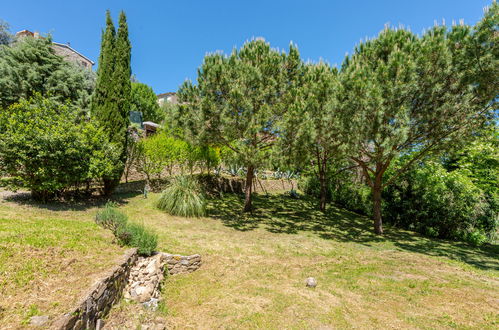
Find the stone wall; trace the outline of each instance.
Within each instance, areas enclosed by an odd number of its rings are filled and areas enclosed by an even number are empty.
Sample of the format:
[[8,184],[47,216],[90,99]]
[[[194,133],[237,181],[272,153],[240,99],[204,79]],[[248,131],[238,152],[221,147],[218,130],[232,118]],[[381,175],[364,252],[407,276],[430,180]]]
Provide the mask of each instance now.
[[174,275],[193,272],[201,266],[201,256],[197,254],[190,256],[184,256],[158,252],[147,258],[139,257],[136,249],[130,249],[125,254],[118,265],[96,282],[73,309],[54,322],[51,328],[64,330],[83,329],[100,329],[103,325],[102,319],[107,315],[112,306],[122,298],[123,292],[126,299],[130,299],[144,304],[145,307],[156,308],[159,300],[160,286],[166,272],[170,275]]
[[164,259],[169,273],[170,275],[174,275],[193,272],[198,269],[201,265],[201,255],[197,254],[189,256],[183,256],[174,254],[162,253]]
[[75,64],[79,65],[79,66],[89,70],[92,70],[93,63],[88,59],[82,56],[82,55],[75,51],[68,45],[57,43],[52,43],[52,47],[54,51],[57,55],[62,56],[66,60]]
[[124,295],[125,299],[133,300],[143,304],[147,307],[155,309],[159,300],[160,290],[160,286],[166,272],[170,275],[174,275],[188,273],[195,271],[201,266],[201,256],[197,254],[189,256],[183,256],[159,252],[148,258],[139,258],[135,266],[131,269],[130,274]]
[[131,249],[126,252],[121,262],[113,269],[102,277],[89,291],[73,310],[56,320],[52,328],[61,329],[99,329],[101,326],[101,319],[108,313],[112,306],[120,300],[128,280],[131,268],[134,266],[138,258],[137,249]]

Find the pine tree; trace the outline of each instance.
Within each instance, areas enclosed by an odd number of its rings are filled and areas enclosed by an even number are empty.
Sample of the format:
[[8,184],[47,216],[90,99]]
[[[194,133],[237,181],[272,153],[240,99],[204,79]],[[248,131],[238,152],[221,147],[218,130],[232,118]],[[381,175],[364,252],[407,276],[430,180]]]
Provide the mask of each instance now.
[[68,101],[73,105],[83,109],[87,109],[89,96],[93,91],[95,79],[94,73],[65,60],[53,52],[51,36],[45,38],[24,37],[9,45],[0,46],[0,107],[6,108],[10,105],[17,102],[22,98],[28,99],[37,94],[50,98],[60,103],[64,103]]
[[[351,140],[357,142],[357,147],[352,149],[351,157],[363,171],[365,179],[372,191],[374,229],[377,234],[382,234],[382,191],[414,163],[431,154],[441,153],[446,148],[471,135],[475,129],[492,115],[497,107],[497,75],[489,74],[497,71],[497,53],[493,55],[487,50],[497,35],[485,28],[498,21],[498,6],[493,6],[475,29],[468,26],[456,26],[450,29],[444,26],[436,26],[420,37],[402,29],[386,29],[376,38],[359,45],[353,55],[345,61],[342,72],[345,100],[343,104],[348,120],[356,128],[350,130]],[[402,167],[394,169],[388,180],[385,175],[393,160],[402,155],[408,155],[412,158]]]
[[267,161],[279,135],[279,122],[287,109],[286,102],[287,91],[292,85],[297,66],[301,63],[297,49],[291,45],[289,54],[285,54],[271,48],[269,44],[261,40],[255,40],[245,44],[240,50],[235,50],[228,56],[218,53],[207,55],[198,73],[197,86],[188,81],[182,85],[178,92],[181,108],[182,122],[186,125],[187,133],[210,144],[224,146],[233,151],[235,160],[239,164],[243,164],[246,169],[245,198],[244,212],[252,211],[252,190],[255,170]]
[[99,124],[107,136],[109,141],[119,150],[120,158],[114,161],[115,167],[112,175],[103,178],[104,184],[104,193],[109,194],[119,182],[124,170],[124,165],[126,161],[126,146],[131,87],[130,82],[131,71],[130,66],[130,57],[131,47],[128,38],[128,31],[125,13],[121,12],[119,22],[119,27],[117,35],[109,11],[106,12],[106,29],[102,34],[101,51],[99,59],[98,75],[95,92],[92,102],[92,114]]
[[340,161],[345,155],[349,140],[348,133],[343,127],[343,116],[340,104],[341,86],[338,76],[338,70],[322,62],[317,64],[305,64],[303,69],[293,102],[291,102],[285,118],[280,143],[282,154],[287,157],[289,162],[302,166],[310,163],[319,182],[320,188],[320,198],[319,207],[321,211],[325,211],[326,204],[328,177],[332,163]]

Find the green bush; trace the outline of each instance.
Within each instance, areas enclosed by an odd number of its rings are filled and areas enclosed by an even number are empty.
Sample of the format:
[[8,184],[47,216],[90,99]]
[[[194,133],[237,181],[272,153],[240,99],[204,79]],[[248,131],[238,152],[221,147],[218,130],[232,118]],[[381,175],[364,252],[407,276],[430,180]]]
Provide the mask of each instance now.
[[386,221],[396,225],[418,231],[426,235],[434,237],[460,239],[479,245],[487,240],[487,235],[493,235],[497,227],[497,210],[488,202],[482,190],[475,185],[469,177],[459,170],[448,172],[439,163],[428,163],[407,173],[399,179],[397,183],[387,188],[383,193],[384,204],[383,215]]
[[176,215],[188,217],[200,217],[205,215],[206,203],[205,196],[201,193],[199,184],[193,177],[181,176],[174,179],[166,188],[162,193],[157,204],[158,208],[173,215]]
[[51,99],[43,98],[38,94],[29,100],[23,100],[8,107],[0,112],[0,171],[10,176],[20,179],[22,185],[30,190],[34,198],[45,201],[58,195],[65,190],[85,183],[99,175],[108,171],[112,162],[108,160],[113,148],[108,143],[104,143],[102,132],[91,122],[82,117],[78,110],[72,107],[60,104]]
[[155,250],[157,248],[158,238],[156,234],[144,227],[144,225],[135,223],[129,223],[126,227],[126,231],[130,238],[128,245],[138,248],[138,253],[142,255],[151,255]]
[[[337,178],[328,184],[327,199],[347,209],[361,214],[370,216],[372,213],[372,197],[370,188],[359,183],[353,183],[350,177],[345,176],[340,180]],[[302,177],[299,181],[298,187],[306,194],[319,198],[320,193],[319,188],[319,181],[316,176]]]
[[372,194],[371,189],[367,186],[360,183],[344,182],[332,184],[330,189],[331,198],[335,203],[355,212],[365,215],[370,216],[372,215]]
[[[447,238],[463,240],[475,245],[479,245],[495,239],[499,225],[499,202],[495,195],[487,191],[483,191],[468,174],[467,170],[458,169],[453,171],[448,171],[438,163],[429,162],[420,165],[404,174],[394,183],[383,190],[383,221],[404,228],[416,231],[430,237]],[[328,186],[328,199],[352,211],[369,216],[372,216],[372,193],[369,187],[360,183],[354,183],[353,174],[345,174],[334,178]],[[300,188],[307,194],[319,197],[319,183],[315,177],[309,177],[300,181]],[[403,166],[403,159],[393,165]]]
[[147,256],[151,255],[155,250],[157,246],[157,242],[158,238],[156,234],[144,227],[144,225],[135,223],[129,223],[128,218],[125,214],[117,210],[115,204],[111,203],[107,203],[103,210],[98,212],[95,220],[97,224],[106,229],[111,230],[119,244],[123,246],[137,247],[139,254]]
[[95,222],[100,226],[111,231],[117,240],[120,245],[128,245],[130,238],[128,234],[126,229],[128,221],[128,217],[123,213],[117,210],[114,203],[107,203],[103,210],[99,211],[96,215]]

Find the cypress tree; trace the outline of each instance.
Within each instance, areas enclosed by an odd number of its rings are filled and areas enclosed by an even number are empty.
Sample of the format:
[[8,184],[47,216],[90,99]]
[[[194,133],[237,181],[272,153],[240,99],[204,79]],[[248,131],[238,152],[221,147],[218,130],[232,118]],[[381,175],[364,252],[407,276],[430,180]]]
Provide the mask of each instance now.
[[106,13],[106,29],[102,32],[101,49],[99,59],[99,65],[97,71],[97,78],[96,85],[92,101],[91,110],[93,116],[108,135],[112,132],[112,126],[105,127],[112,112],[112,104],[111,100],[112,94],[112,77],[114,70],[114,65],[115,29],[109,10]]
[[99,59],[98,75],[95,92],[92,102],[92,113],[105,133],[108,139],[119,151],[120,156],[119,159],[113,160],[115,166],[111,174],[103,178],[104,184],[104,193],[109,194],[117,186],[124,170],[124,165],[126,161],[126,145],[127,137],[128,117],[130,102],[131,87],[130,82],[131,71],[130,66],[130,57],[131,47],[128,37],[128,31],[125,13],[121,12],[119,22],[119,26],[117,35],[111,17],[110,12],[106,11],[106,29],[103,33],[101,45],[101,51]]
[[128,36],[128,27],[125,13],[122,11],[119,18],[119,26],[114,50],[115,62],[113,76],[113,81],[114,95],[116,102],[116,113],[115,124],[116,122],[114,133],[115,137],[113,140],[124,144],[123,150],[124,151],[122,160],[124,164],[126,160],[126,132],[129,122],[129,113],[131,104],[131,45]]

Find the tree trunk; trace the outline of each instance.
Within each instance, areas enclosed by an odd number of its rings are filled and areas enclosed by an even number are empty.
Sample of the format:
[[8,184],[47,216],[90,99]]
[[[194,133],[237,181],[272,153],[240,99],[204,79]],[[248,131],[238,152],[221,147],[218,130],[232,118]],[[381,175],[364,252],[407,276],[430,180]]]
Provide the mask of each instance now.
[[326,211],[327,193],[327,153],[321,151],[316,148],[317,173],[318,173],[320,188],[320,196],[319,207],[320,211],[324,212]]
[[381,195],[382,191],[382,187],[381,176],[377,176],[374,181],[372,188],[373,196],[373,211],[374,229],[375,233],[380,235],[383,234],[381,208],[382,199]]
[[250,165],[252,166],[248,166],[245,187],[245,203],[243,211],[246,212],[251,212],[252,208],[252,192],[254,173],[254,166]]
[[112,193],[119,183],[119,179],[109,179],[107,178],[103,180],[104,185],[103,190],[103,192],[104,196],[108,196]]
[[320,203],[319,207],[322,212],[325,212],[326,208],[326,197],[327,193],[326,178],[325,172],[321,170],[319,171],[320,191]]

